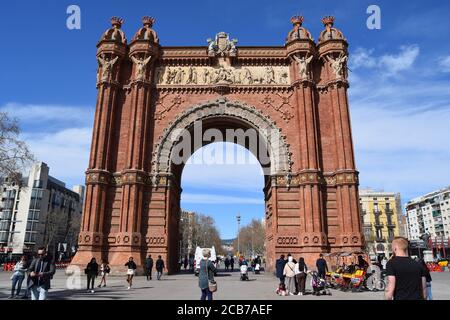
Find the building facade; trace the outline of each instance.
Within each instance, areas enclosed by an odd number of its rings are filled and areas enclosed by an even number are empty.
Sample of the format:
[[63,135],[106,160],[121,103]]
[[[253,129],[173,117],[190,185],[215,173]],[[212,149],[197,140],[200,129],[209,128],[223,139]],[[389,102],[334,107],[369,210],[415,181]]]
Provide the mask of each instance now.
[[389,257],[392,252],[390,244],[394,237],[404,234],[404,229],[402,221],[401,199],[399,193],[376,191],[369,189],[360,189],[359,198],[361,209],[361,216],[366,245],[369,255],[373,258],[383,255]]
[[[32,166],[28,177],[22,179],[22,185],[9,185],[7,177],[2,183],[1,188],[2,194],[0,206],[0,252],[4,255],[18,255],[30,253],[42,246],[46,247],[53,253],[64,250],[67,254],[71,254],[71,249],[75,247],[79,231],[82,211],[82,200],[84,192],[84,186],[75,186],[77,192],[67,189],[64,183],[54,178],[49,175],[49,168],[46,164],[41,162]],[[64,244],[59,247],[58,244]]]
[[185,256],[190,257],[194,255],[196,249],[194,241],[195,232],[196,224],[196,213],[194,212],[186,211],[182,210],[180,220],[180,255],[183,259]]
[[410,200],[406,205],[406,209],[408,228],[408,235],[410,240],[419,240],[422,235],[429,234],[432,239],[439,238],[443,238],[448,239],[450,235],[450,187],[447,187]]
[[209,128],[221,133],[222,141],[237,143],[251,149],[246,137],[242,140],[224,132],[256,132],[255,152],[265,174],[264,197],[265,201],[267,269],[273,271],[276,258],[287,253],[304,256],[308,263],[314,263],[319,253],[357,250],[363,247],[358,200],[358,174],[355,163],[347,91],[349,85],[347,68],[348,44],[342,32],[334,26],[334,17],[325,17],[322,21],[324,27],[316,42],[303,24],[303,17],[297,15],[291,19],[293,26],[278,46],[241,46],[225,32],[220,32],[204,46],[162,46],[153,26],[155,19],[143,17],[143,25],[128,42],[122,29],[123,19],[112,17],[112,27],[104,32],[97,46],[98,71],[97,76],[98,95],[89,167],[86,173],[86,200],[78,251],[73,263],[84,266],[94,255],[98,260],[106,259],[117,272],[123,272],[125,262],[132,255],[140,270],[147,254],[161,255],[167,263],[169,273],[178,272],[181,183],[183,165],[180,161],[180,146],[186,133],[201,140],[193,142],[191,150],[183,150],[182,158],[188,159],[194,152],[211,141],[201,139]]

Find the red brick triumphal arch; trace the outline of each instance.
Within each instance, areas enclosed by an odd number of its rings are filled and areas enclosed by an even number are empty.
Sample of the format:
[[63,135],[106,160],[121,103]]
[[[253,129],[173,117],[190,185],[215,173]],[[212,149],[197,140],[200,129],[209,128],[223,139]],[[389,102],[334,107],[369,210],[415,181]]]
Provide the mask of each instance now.
[[[183,163],[176,163],[174,156],[180,156],[178,145],[185,140],[183,132],[195,133],[197,127],[201,134],[209,128],[223,133],[228,129],[254,129],[258,139],[258,150],[252,150],[260,161],[265,173],[266,242],[268,269],[273,270],[276,257],[280,254],[302,255],[311,262],[319,253],[359,249],[363,246],[358,203],[358,173],[355,168],[347,94],[347,43],[342,32],[333,27],[334,17],[323,18],[325,27],[316,43],[303,25],[303,17],[292,17],[293,29],[289,32],[284,47],[241,47],[224,32],[220,32],[203,47],[161,47],[157,33],[153,30],[154,18],[143,17],[143,25],[129,43],[121,29],[123,21],[119,18],[112,18],[112,27],[104,33],[98,45],[97,57],[99,62],[97,81],[98,95],[90,160],[86,178],[86,200],[79,241],[79,250],[72,263],[83,265],[93,257],[108,260],[114,269],[120,270],[131,255],[140,267],[148,254],[164,256],[170,273],[177,271],[179,241],[180,183]],[[197,143],[194,137],[192,152],[180,154],[186,160],[196,149],[209,142]],[[234,138],[230,141],[250,147],[247,139],[237,142]]]

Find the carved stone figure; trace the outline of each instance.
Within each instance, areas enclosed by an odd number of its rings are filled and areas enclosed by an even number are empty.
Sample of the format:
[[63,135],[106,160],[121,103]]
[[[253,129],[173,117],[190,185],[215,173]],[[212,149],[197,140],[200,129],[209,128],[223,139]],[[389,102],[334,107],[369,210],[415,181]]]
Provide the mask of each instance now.
[[313,58],[312,54],[309,58],[303,57],[299,57],[296,55],[294,55],[294,58],[297,62],[298,66],[298,70],[300,78],[301,79],[307,79],[308,77],[309,65]]
[[275,83],[275,74],[273,69],[270,65],[269,67],[266,67],[263,81],[264,81],[265,84],[270,84]]
[[112,59],[108,59],[103,56],[102,57],[98,57],[98,60],[101,67],[101,75],[100,80],[103,81],[107,81],[110,77],[111,76],[114,64],[117,62],[118,58],[118,57],[115,58],[111,60]]
[[195,68],[191,67],[189,67],[188,74],[188,76],[186,84],[197,84],[197,72]]
[[204,84],[208,84],[210,81],[210,76],[209,78],[210,73],[208,69],[206,68],[204,68],[203,77],[203,82]]
[[341,53],[339,57],[337,59],[333,59],[330,54],[328,57],[327,55],[328,60],[330,63],[334,73],[337,79],[344,77],[344,70],[345,64],[348,58],[349,57],[342,53]]
[[143,58],[135,58],[133,55],[131,58],[133,62],[134,62],[136,66],[135,77],[137,79],[144,79],[145,77],[146,71],[146,67],[149,62],[150,62],[151,58],[151,56],[144,60]]
[[242,78],[243,84],[253,84],[253,77],[251,71],[247,68],[245,68],[244,71],[243,80]]
[[172,71],[169,67],[166,72],[166,84],[170,84],[174,81],[176,72],[175,70]]
[[174,83],[177,84],[181,84],[183,81],[185,72],[184,71],[180,66],[176,72]]
[[286,72],[282,72],[280,76],[280,84],[288,84],[288,73]]
[[157,68],[155,76],[155,82],[158,84],[162,84],[164,80],[165,68],[163,67],[159,67],[161,68]]
[[240,70],[236,69],[235,71],[234,69],[233,78],[233,83],[236,84],[241,84],[241,74]]

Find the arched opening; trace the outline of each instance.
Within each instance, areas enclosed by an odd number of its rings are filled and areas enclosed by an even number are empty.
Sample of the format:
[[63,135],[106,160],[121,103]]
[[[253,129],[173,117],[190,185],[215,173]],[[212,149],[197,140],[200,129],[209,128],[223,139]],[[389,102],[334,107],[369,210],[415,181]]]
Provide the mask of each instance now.
[[[183,169],[181,180],[181,205],[182,211],[180,219],[180,248],[179,255],[182,260],[192,258],[196,247],[215,247],[217,255],[232,256],[240,252],[247,258],[253,255],[265,256],[265,215],[264,174],[258,159],[247,149],[237,144],[216,142],[205,146],[197,150],[189,159]],[[258,230],[257,227],[261,227],[264,232],[255,235],[251,234],[251,243],[249,243],[249,231]],[[237,241],[239,226],[242,231],[241,238]],[[247,227],[251,222],[253,229]],[[216,230],[218,231],[220,238],[217,238]],[[236,220],[239,215],[240,223]]]
[[[239,145],[249,150],[258,161],[261,167],[264,177],[263,189],[264,203],[264,215],[266,227],[266,238],[267,242],[273,241],[274,228],[272,213],[272,181],[279,175],[289,176],[290,170],[290,155],[283,137],[275,124],[266,118],[257,110],[248,106],[237,103],[231,103],[224,100],[201,105],[190,109],[187,113],[179,116],[165,132],[156,150],[154,166],[155,175],[168,175],[172,183],[168,196],[167,213],[167,257],[171,271],[175,272],[179,269],[180,249],[179,243],[180,239],[179,228],[181,207],[182,181],[182,174],[185,166],[191,156],[201,148],[215,142],[225,142]],[[266,243],[266,252],[267,256],[274,256],[275,246]]]

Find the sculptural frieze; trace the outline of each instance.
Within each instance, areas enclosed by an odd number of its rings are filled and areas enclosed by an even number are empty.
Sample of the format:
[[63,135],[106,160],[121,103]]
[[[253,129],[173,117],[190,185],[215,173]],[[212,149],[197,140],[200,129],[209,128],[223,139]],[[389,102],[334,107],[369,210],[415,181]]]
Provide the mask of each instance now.
[[189,86],[196,85],[213,85],[217,84],[240,85],[290,85],[289,66],[241,66],[233,67],[219,66],[215,67],[209,66],[184,66],[174,67],[157,67],[154,82],[159,85],[185,85]]

